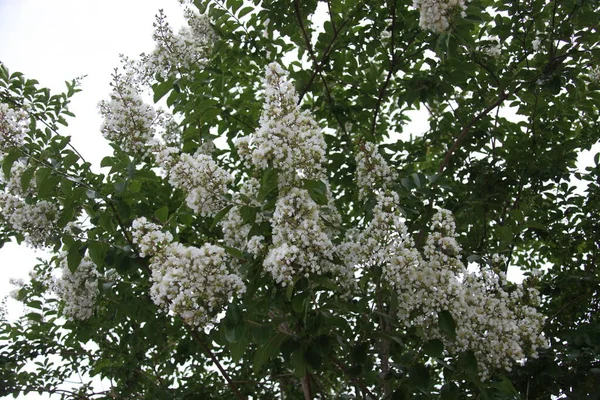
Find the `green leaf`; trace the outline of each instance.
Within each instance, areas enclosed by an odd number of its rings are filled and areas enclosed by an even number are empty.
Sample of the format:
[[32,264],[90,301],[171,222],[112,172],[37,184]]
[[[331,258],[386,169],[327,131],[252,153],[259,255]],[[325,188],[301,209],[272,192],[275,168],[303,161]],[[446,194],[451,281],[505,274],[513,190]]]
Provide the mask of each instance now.
[[441,330],[445,335],[449,339],[453,341],[456,339],[456,323],[451,313],[447,310],[443,310],[438,313],[438,324]]
[[122,180],[118,180],[120,181],[115,182],[114,186],[116,191],[116,193],[120,194],[124,193],[127,187],[127,181]]
[[319,180],[304,180],[304,187],[309,193],[312,199],[319,205],[328,205],[327,189],[326,184]]
[[89,241],[88,246],[89,256],[95,264],[99,266],[103,265],[109,248],[108,244],[101,242],[93,241]]
[[138,180],[133,180],[132,182],[131,180],[129,187],[131,191],[132,192],[136,193],[140,191],[142,186],[142,182]]
[[71,245],[67,254],[67,262],[69,270],[73,273],[75,273],[82,260],[85,253],[86,248],[85,246],[81,246],[81,242],[77,241]]
[[154,93],[153,99],[154,103],[157,103],[161,99],[168,93],[173,89],[173,83],[169,80],[164,82],[156,84],[152,86],[152,89]]
[[232,360],[235,364],[242,358],[245,353],[249,343],[249,339],[245,330],[244,333],[237,341],[238,342],[231,343],[229,347],[231,355]]
[[114,165],[115,161],[115,159],[114,158],[110,156],[105,156],[101,161],[100,166],[103,167],[110,167]]
[[8,177],[10,176],[10,172],[15,161],[19,160],[20,153],[17,151],[13,150],[4,156],[3,161],[2,167],[4,174],[4,176]]
[[249,13],[256,8],[248,6],[241,9],[238,14],[238,18],[240,18],[240,19]]
[[242,311],[237,303],[233,302],[228,305],[225,317],[223,320],[225,326],[233,328],[239,324],[242,320]]
[[35,170],[34,168],[27,168],[23,173],[21,177],[21,188],[23,192],[26,192],[29,187],[31,180],[33,177]]
[[52,176],[52,170],[49,168],[39,168],[36,172],[36,185],[38,189],[38,195],[41,197],[46,197],[51,191],[56,189],[56,185],[58,184],[59,178]]
[[240,207],[240,213],[244,224],[252,224],[255,222],[257,213],[257,209],[254,207],[244,205]]
[[43,318],[41,314],[39,313],[31,312],[26,315],[27,320],[34,321],[34,322],[41,323]]
[[423,349],[424,353],[431,357],[436,358],[441,358],[443,354],[444,349],[444,345],[442,341],[438,339],[432,339],[428,341],[423,345]]
[[299,378],[303,378],[307,372],[307,365],[305,356],[304,352],[301,348],[296,351],[292,353],[290,360],[291,361],[291,365],[294,371],[294,375]]
[[498,390],[504,394],[516,396],[518,396],[518,392],[515,388],[512,383],[506,376],[502,376],[501,381],[497,382],[493,382],[490,386]]
[[305,306],[308,298],[310,294],[309,292],[304,292],[302,293],[297,293],[293,298],[291,304],[292,302],[292,308],[296,313],[300,314],[304,312]]
[[240,340],[244,334],[245,332],[245,324],[241,323],[233,327],[228,327],[226,324],[225,329],[225,339],[226,339],[228,343],[234,343]]
[[351,351],[351,356],[353,360],[356,364],[362,365],[363,364],[367,361],[369,346],[369,344],[365,342],[361,342],[354,346]]
[[213,219],[213,222],[211,223],[210,230],[214,230],[214,229],[219,222],[226,216],[232,207],[232,205],[228,205],[218,212]]
[[294,284],[288,284],[286,288],[286,298],[289,302],[292,298],[292,296],[294,292]]
[[163,224],[167,222],[169,214],[169,210],[168,206],[165,206],[159,209],[154,212],[154,216],[161,222],[163,223]]
[[458,398],[459,390],[458,392],[458,387],[454,382],[450,382],[443,385],[441,389],[441,399],[444,400],[454,400]]
[[259,372],[264,364],[271,358],[277,354],[282,344],[288,336],[282,333],[277,333],[271,338],[265,346],[258,347],[254,357],[253,364],[253,369],[255,373]]
[[243,252],[238,249],[228,246],[222,245],[224,246],[222,246],[227,253],[236,258],[240,260],[246,260],[246,257]]
[[278,171],[274,169],[266,169],[263,173],[261,180],[261,186],[257,198],[258,202],[263,202],[270,193],[278,187]]
[[477,376],[478,366],[477,359],[472,351],[466,351],[460,355],[459,360],[460,363],[463,367],[466,372],[473,377]]
[[416,364],[409,368],[409,375],[411,384],[421,389],[426,391],[428,389],[430,381],[430,374],[429,369],[424,365],[420,364]]
[[476,254],[472,254],[467,257],[467,262],[469,263],[477,261],[481,259],[482,258],[478,255]]

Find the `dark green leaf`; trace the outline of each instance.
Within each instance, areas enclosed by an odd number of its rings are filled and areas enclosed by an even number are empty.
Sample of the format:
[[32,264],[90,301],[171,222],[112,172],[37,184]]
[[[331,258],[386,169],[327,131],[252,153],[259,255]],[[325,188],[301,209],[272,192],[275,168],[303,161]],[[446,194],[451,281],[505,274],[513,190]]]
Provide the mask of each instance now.
[[456,324],[452,315],[449,311],[443,310],[438,313],[438,322],[440,329],[445,336],[453,342],[456,338]]
[[253,363],[253,367],[254,373],[258,373],[261,369],[264,364],[271,358],[277,354],[280,348],[281,344],[285,341],[288,336],[282,333],[276,333],[268,342],[265,346],[258,347],[254,357]]
[[423,351],[429,356],[435,358],[441,358],[443,354],[444,349],[444,345],[442,341],[438,339],[432,339],[428,341],[423,345]]

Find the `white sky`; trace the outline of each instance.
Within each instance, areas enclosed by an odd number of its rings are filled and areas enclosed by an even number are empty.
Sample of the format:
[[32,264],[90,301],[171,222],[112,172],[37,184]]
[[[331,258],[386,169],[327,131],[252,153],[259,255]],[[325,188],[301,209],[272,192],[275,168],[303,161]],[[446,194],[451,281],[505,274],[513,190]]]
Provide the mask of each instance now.
[[[13,72],[18,71],[24,73],[27,78],[37,79],[43,87],[49,87],[55,94],[65,90],[64,82],[83,75],[87,75],[82,84],[83,91],[75,95],[70,108],[77,118],[69,120],[70,128],[63,129],[60,133],[72,135],[73,143],[86,159],[96,165],[112,151],[99,133],[100,121],[97,105],[100,100],[107,97],[110,90],[109,84],[111,71],[119,65],[119,53],[133,57],[153,49],[152,33],[154,17],[159,8],[163,8],[171,25],[177,30],[183,21],[182,8],[176,0],[104,0],[100,1],[80,0],[0,0],[0,60]],[[27,279],[29,270],[44,253],[7,243],[0,251],[0,299],[13,289],[8,282],[10,277]],[[9,311],[16,313],[20,306],[11,299],[9,303]],[[19,399],[44,399],[49,397],[30,394]]]

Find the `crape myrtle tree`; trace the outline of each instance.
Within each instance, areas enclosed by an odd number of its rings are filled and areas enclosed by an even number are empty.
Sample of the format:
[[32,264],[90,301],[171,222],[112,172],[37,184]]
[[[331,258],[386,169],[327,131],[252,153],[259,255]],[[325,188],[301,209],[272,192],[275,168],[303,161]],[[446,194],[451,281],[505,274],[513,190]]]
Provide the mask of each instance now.
[[[97,167],[87,162],[60,131],[67,123],[69,99],[79,90],[77,80],[68,84],[66,93],[52,95],[35,81],[0,66],[1,238],[45,250],[52,256],[35,267],[28,282],[17,282],[13,296],[25,304],[27,313],[17,321],[0,321],[0,395],[37,391],[75,399],[195,399],[270,399],[537,398],[598,396],[600,362],[599,281],[598,273],[600,186],[598,156],[586,171],[575,171],[576,156],[599,142],[600,7],[593,1],[391,0],[386,1],[302,0],[209,0],[186,4],[187,26],[174,33],[161,11],[155,20],[155,50],[135,58],[125,57],[113,76],[112,91],[98,106],[104,120],[100,130],[113,149]],[[509,267],[522,269],[526,279],[520,284],[506,278]],[[424,133],[409,131],[409,110],[426,129]]]

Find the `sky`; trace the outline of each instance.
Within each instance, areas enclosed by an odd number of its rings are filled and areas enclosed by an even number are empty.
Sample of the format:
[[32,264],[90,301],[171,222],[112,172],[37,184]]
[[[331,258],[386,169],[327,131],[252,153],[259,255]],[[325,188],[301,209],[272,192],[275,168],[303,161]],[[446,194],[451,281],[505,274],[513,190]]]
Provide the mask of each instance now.
[[[183,21],[182,8],[177,0],[106,0],[98,1],[76,0],[0,0],[0,59],[11,72],[20,71],[28,78],[37,79],[42,87],[49,87],[55,94],[65,90],[64,82],[85,75],[81,87],[83,91],[75,95],[70,108],[77,118],[69,120],[69,126],[60,133],[72,135],[72,142],[87,160],[98,166],[103,157],[110,154],[111,150],[101,135],[99,130],[101,122],[97,106],[99,101],[108,97],[111,72],[120,65],[119,54],[135,57],[142,52],[150,52],[154,47],[152,37],[154,17],[159,9],[164,9],[170,24],[177,30]],[[6,244],[0,251],[0,299],[14,289],[9,283],[10,277],[27,279],[29,270],[44,253],[13,244]],[[19,304],[9,299],[9,317],[18,313],[21,309]],[[30,394],[18,399],[45,399],[49,397]]]

